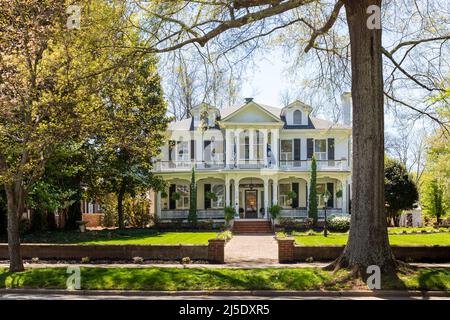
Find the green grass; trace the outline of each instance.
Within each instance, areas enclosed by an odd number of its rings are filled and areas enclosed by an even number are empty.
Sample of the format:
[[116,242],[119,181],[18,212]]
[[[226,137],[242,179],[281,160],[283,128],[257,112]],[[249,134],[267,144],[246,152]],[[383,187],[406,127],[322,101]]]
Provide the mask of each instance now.
[[[450,245],[450,233],[434,233],[430,234],[411,234],[393,235],[389,235],[390,243],[392,245],[412,246],[415,245]],[[310,246],[333,245],[345,245],[347,242],[348,234],[338,234],[334,233],[327,236],[329,237],[325,237],[322,235],[314,235],[310,236],[304,235],[296,235],[295,238],[297,244],[301,245]]]
[[209,239],[216,238],[217,232],[160,232],[149,229],[128,229],[126,230],[112,230],[90,231],[83,233],[75,231],[60,231],[39,233],[26,235],[23,240],[24,243],[47,243],[80,244],[207,244]]
[[[325,290],[337,290],[354,288],[354,282],[334,281],[346,275],[348,271],[340,271],[335,274],[316,268],[282,268],[250,269],[166,268],[110,268],[82,267],[81,272],[81,289],[94,290]],[[0,269],[0,288],[30,288],[65,289],[68,275],[65,268],[40,268],[38,269],[29,269],[24,272],[13,274],[4,269]],[[441,268],[439,269],[421,269],[408,274],[399,274],[401,281],[396,283],[385,281],[385,288],[396,289],[450,290],[450,268]]]

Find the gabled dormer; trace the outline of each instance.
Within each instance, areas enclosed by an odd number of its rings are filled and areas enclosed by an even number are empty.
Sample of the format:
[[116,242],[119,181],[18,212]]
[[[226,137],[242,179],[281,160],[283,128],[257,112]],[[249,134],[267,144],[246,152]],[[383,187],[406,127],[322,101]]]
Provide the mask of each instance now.
[[220,118],[220,113],[219,109],[206,103],[201,103],[195,107],[191,110],[191,114],[193,121],[193,129],[196,130],[200,125],[202,120],[203,120],[207,128],[211,128],[216,126],[217,122]]
[[283,108],[281,112],[281,116],[285,122],[286,126],[308,126],[310,123],[310,114],[313,108],[305,104],[298,100],[294,101],[287,106]]

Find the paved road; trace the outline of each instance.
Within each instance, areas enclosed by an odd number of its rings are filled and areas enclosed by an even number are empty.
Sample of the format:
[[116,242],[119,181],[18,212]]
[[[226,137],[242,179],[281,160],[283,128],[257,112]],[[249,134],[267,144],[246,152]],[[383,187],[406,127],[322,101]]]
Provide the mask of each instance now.
[[71,294],[72,295],[60,294],[0,294],[0,300],[450,300],[450,297],[406,297],[402,296],[382,297],[342,297],[330,296],[332,297],[316,296],[301,297],[285,296],[270,297],[258,296],[206,296],[154,296],[128,296],[92,295],[88,295],[90,296]]

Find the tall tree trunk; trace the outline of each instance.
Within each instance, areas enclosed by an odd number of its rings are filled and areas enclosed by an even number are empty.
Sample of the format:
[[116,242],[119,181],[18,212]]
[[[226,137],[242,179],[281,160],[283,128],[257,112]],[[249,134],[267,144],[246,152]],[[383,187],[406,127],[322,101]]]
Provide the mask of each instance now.
[[384,192],[384,113],[383,80],[381,42],[382,34],[381,29],[368,29],[367,24],[368,17],[367,8],[372,5],[381,6],[382,0],[345,0],[345,4],[351,44],[352,82],[353,114],[353,162],[352,185],[353,195],[352,204],[351,227],[348,242],[343,253],[331,266],[338,268],[343,267],[352,269],[354,274],[363,278],[367,278],[366,270],[369,265],[378,265],[383,272],[392,274],[396,268],[396,262],[391,250],[388,239]]
[[117,200],[118,200],[117,206],[118,210],[118,223],[119,229],[124,229],[124,222],[123,205],[123,201],[125,193],[126,187],[125,183],[123,181],[122,183],[119,191]]
[[20,250],[20,245],[19,222],[24,210],[24,190],[20,182],[16,182],[11,184],[5,185],[5,187],[7,198],[7,211],[8,216],[7,221],[8,247],[10,262],[10,272],[17,272],[24,271],[24,267]]

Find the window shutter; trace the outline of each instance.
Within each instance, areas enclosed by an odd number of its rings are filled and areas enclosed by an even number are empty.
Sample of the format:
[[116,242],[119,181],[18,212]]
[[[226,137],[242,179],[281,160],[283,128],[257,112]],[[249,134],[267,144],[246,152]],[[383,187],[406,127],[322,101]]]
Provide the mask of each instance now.
[[335,160],[335,143],[334,138],[328,138],[328,160]]
[[301,143],[301,139],[294,139],[294,160],[296,161],[300,161],[300,155]]
[[169,152],[168,157],[170,162],[172,159],[172,155],[173,147],[175,143],[175,141],[174,140],[170,140],[169,142],[168,149],[169,147]]
[[211,199],[208,199],[207,196],[208,193],[211,192],[211,184],[205,184],[204,187],[204,205],[205,209],[207,209],[211,208]]
[[195,160],[195,140],[191,140],[190,147],[190,156],[191,160]]
[[308,138],[307,141],[307,159],[312,159],[313,155],[313,140],[312,138]]
[[171,184],[169,188],[169,209],[172,210],[176,209],[176,200],[173,200],[172,197],[172,195],[175,191],[176,193],[176,186],[175,184]]
[[332,183],[327,183],[327,189],[331,196],[330,197],[328,201],[327,206],[328,207],[332,208],[333,206],[334,200],[333,202],[334,192],[334,184]]
[[299,183],[292,183],[292,191],[296,193],[298,198],[292,199],[292,208],[298,208],[299,206]]

